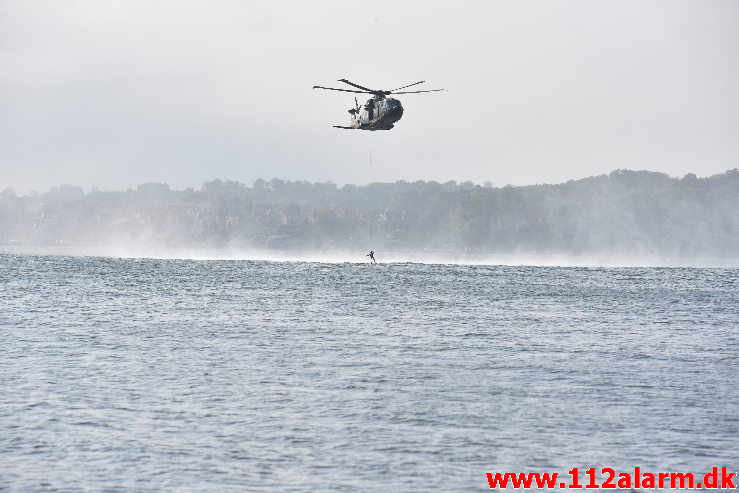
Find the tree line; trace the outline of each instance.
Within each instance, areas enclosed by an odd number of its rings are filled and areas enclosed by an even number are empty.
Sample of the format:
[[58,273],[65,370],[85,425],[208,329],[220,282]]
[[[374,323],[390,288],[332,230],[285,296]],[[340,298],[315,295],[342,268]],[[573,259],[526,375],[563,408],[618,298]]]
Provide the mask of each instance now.
[[258,179],[250,186],[235,181],[218,179],[204,183],[200,189],[171,190],[167,184],[147,183],[126,191],[88,191],[67,185],[21,196],[6,188],[0,195],[0,244],[43,245],[105,245],[109,243],[177,247],[241,247],[287,250],[320,250],[338,248],[416,250],[447,252],[563,254],[572,255],[603,254],[739,258],[739,172],[735,169],[702,179],[690,174],[678,179],[659,172],[616,170],[611,173],[553,185],[495,187],[491,184],[423,181],[368,184],[364,186]]

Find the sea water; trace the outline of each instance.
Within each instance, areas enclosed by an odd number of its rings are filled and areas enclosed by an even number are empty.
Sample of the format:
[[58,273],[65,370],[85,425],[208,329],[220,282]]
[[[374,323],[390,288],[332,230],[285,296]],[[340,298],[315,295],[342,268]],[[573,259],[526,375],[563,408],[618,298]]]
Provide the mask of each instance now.
[[526,267],[399,263],[383,264],[133,259],[0,254],[0,490],[39,491],[485,491],[488,487],[485,472],[529,472],[611,467],[617,470],[707,472],[713,466],[739,467],[739,271],[735,269]]

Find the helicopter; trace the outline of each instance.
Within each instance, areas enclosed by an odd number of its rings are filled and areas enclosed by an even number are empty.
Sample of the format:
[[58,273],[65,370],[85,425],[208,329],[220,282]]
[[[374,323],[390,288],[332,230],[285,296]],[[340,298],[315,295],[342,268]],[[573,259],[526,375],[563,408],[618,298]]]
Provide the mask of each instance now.
[[392,94],[406,94],[445,91],[442,89],[395,92],[409,87],[424,83],[426,81],[421,81],[403,86],[389,91],[383,90],[375,90],[353,83],[346,79],[340,79],[339,81],[361,90],[342,89],[319,86],[313,86],[313,89],[320,89],[356,93],[366,93],[374,95],[361,108],[355,96],[355,107],[349,110],[350,116],[350,126],[344,126],[334,125],[334,128],[366,130],[372,131],[379,130],[391,130],[403,114],[403,108],[399,100],[386,97]]

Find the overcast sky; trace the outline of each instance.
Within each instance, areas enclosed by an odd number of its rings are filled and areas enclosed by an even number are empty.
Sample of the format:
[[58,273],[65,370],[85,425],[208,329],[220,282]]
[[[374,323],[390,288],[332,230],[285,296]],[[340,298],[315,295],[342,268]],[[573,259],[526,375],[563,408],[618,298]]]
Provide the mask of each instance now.
[[[555,183],[623,168],[662,171],[676,177],[692,172],[702,177],[739,166],[739,0],[603,0],[374,1],[120,0],[1,0],[0,5],[0,188],[13,187],[20,193],[66,183],[115,191],[146,182],[165,182],[174,188],[195,187],[216,177],[251,183],[258,177],[363,184],[375,181],[455,180],[507,184]],[[313,84],[341,87],[340,77],[374,88],[387,89],[426,79],[426,88],[447,88],[446,92],[401,96],[405,115],[389,133],[332,129],[347,122],[353,94],[312,90]]]

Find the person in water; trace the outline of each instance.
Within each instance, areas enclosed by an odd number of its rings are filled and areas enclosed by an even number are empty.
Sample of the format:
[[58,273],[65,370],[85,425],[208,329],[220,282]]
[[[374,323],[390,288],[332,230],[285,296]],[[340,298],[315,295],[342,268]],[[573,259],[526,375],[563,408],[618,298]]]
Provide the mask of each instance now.
[[371,252],[366,256],[370,257],[372,263],[376,263],[375,256],[374,258],[374,253],[373,251],[369,251]]

